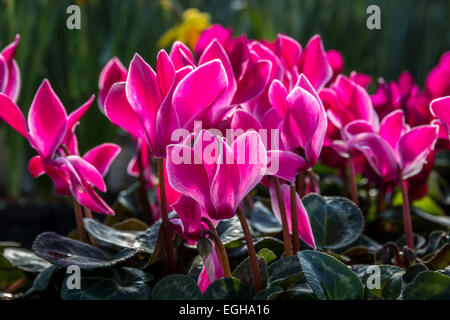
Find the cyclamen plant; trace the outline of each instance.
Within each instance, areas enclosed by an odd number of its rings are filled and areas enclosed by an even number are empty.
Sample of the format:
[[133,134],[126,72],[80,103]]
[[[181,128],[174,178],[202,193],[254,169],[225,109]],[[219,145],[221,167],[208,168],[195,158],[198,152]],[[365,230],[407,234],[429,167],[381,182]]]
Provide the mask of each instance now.
[[[57,195],[72,196],[78,232],[77,240],[46,232],[36,238],[32,252],[11,248],[5,249],[2,255],[16,267],[24,256],[47,266],[50,278],[56,268],[77,265],[89,274],[83,288],[75,293],[61,284],[62,299],[104,298],[203,299],[215,298],[270,299],[305,298],[332,299],[382,299],[415,298],[415,290],[426,282],[434,289],[427,293],[433,297],[449,297],[450,278],[442,260],[448,249],[443,231],[424,248],[415,241],[413,227],[414,200],[424,197],[428,191],[426,186],[415,192],[416,184],[428,180],[437,152],[450,147],[450,76],[449,53],[445,53],[426,79],[425,89],[421,90],[409,73],[403,73],[396,83],[381,80],[374,95],[368,92],[371,76],[353,71],[348,76],[343,74],[345,60],[337,50],[325,50],[320,35],[313,36],[304,48],[293,38],[280,33],[273,41],[247,39],[246,35],[234,37],[231,29],[215,24],[202,33],[193,50],[177,40],[168,51],[158,52],[154,69],[136,52],[127,69],[116,56],[106,64],[99,77],[97,102],[100,110],[111,123],[129,133],[135,145],[134,155],[127,168],[128,174],[139,178],[138,196],[132,187],[121,193],[116,204],[110,207],[95,191],[106,192],[105,176],[122,148],[112,143],[104,143],[81,155],[75,130],[94,101],[94,96],[69,115],[47,79],[42,82],[29,109],[27,120],[16,102],[20,87],[20,72],[14,57],[19,37],[0,53],[0,119],[26,138],[37,154],[28,163],[29,173],[35,178],[45,174],[53,181]],[[381,231],[387,201],[393,203],[398,186],[402,196],[404,240],[380,244],[367,235],[369,223]],[[390,290],[363,289],[369,264],[377,264],[388,274],[382,285]],[[98,274],[118,285],[112,290],[96,291],[92,283]],[[426,269],[410,281],[402,277],[415,263]],[[320,195],[329,193],[330,180],[337,181],[342,197]],[[15,281],[3,290],[9,299],[24,284]],[[91,212],[115,217],[122,223],[114,228],[109,217],[102,223]],[[23,297],[36,294],[43,278],[38,277]],[[377,193],[376,220],[370,214],[372,193]],[[436,255],[433,244],[442,248]]]

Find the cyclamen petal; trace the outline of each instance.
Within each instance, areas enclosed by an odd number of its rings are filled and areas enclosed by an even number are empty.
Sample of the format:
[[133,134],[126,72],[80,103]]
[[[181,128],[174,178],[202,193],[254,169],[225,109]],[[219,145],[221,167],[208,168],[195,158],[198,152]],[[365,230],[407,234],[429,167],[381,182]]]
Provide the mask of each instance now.
[[404,114],[402,110],[396,110],[391,113],[384,118],[381,123],[379,133],[382,138],[391,145],[391,147],[395,150],[399,141],[401,137],[409,128],[406,126],[405,121]]
[[129,103],[126,96],[125,84],[126,83],[123,82],[114,84],[107,96],[105,103],[105,113],[109,120],[116,125],[126,130],[131,134],[144,140],[148,142],[147,135],[143,127],[140,119]]
[[183,230],[181,235],[184,239],[193,241],[197,241],[200,237],[202,230],[201,219],[203,214],[202,213],[203,209],[200,204],[193,199],[187,196],[182,195],[176,203],[172,204],[172,208],[176,211],[182,222]]
[[48,81],[44,80],[37,92],[31,105],[28,115],[28,119],[29,139],[31,144],[42,157],[44,162],[51,160],[56,150],[62,142],[64,138],[67,126],[67,116],[65,108],[51,87]]
[[93,148],[83,155],[83,159],[94,166],[101,175],[105,176],[109,169],[112,163],[120,152],[121,148],[117,145],[110,143],[105,143],[100,145]]
[[436,126],[419,126],[414,128],[403,136],[401,138],[398,145],[398,150],[402,164],[402,171],[403,179],[407,179],[419,173],[421,170],[429,154],[434,148],[438,135],[439,128]]
[[33,178],[36,178],[40,176],[45,173],[44,165],[40,156],[35,156],[29,160],[28,164],[28,168],[30,173]]
[[21,110],[6,94],[0,93],[0,119],[7,123],[15,130],[27,139],[28,139],[28,129],[26,121],[24,116]]
[[78,174],[81,177],[87,182],[98,188],[101,192],[106,192],[106,185],[101,174],[99,172],[94,166],[82,158],[78,156],[69,156],[65,158],[72,165],[74,169]]
[[116,57],[110,59],[102,70],[99,79],[99,84],[98,82],[99,89],[98,104],[100,109],[104,114],[104,108],[105,100],[108,94],[110,89],[115,83],[120,82],[125,82],[127,77],[127,70],[122,64],[120,60]]
[[450,131],[450,96],[446,96],[448,97],[444,97],[437,99],[433,100],[430,105],[430,108],[433,115],[439,119],[442,124]]

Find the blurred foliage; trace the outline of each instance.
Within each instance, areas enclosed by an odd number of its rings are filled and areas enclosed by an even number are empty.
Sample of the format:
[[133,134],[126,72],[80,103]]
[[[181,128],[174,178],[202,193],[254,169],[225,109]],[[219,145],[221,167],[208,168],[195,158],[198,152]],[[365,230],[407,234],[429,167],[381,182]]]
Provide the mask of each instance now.
[[[158,39],[178,22],[183,9],[194,8],[210,14],[211,22],[233,27],[236,34],[246,32],[250,38],[264,38],[273,39],[279,31],[290,35],[305,45],[310,37],[317,33],[321,34],[327,49],[334,48],[341,51],[345,59],[347,72],[355,70],[394,80],[402,70],[409,69],[421,85],[427,73],[437,62],[443,52],[450,49],[450,0],[398,0],[394,1],[338,0],[235,0],[231,1],[215,0],[179,0],[171,10],[169,1],[147,0],[0,0],[0,42],[2,46],[12,41],[15,34],[19,33],[21,37],[17,57],[22,73],[23,82],[19,105],[26,112],[39,85],[43,78],[48,78],[69,111],[80,105],[93,93],[97,93],[99,72],[111,56],[118,56],[127,66],[135,52],[139,52],[146,60],[153,64],[156,56]],[[32,152],[20,136],[4,125],[0,125],[1,174],[0,182],[9,194],[17,194],[34,185],[23,181],[31,181],[25,170],[27,160]],[[114,140],[117,131],[94,106],[88,113],[77,130],[82,152],[99,143]],[[375,3],[381,7],[381,30],[367,30],[366,25],[366,7]],[[67,7],[75,2],[81,6],[81,30],[70,30],[66,29]],[[50,186],[47,180],[38,179],[37,185]]]

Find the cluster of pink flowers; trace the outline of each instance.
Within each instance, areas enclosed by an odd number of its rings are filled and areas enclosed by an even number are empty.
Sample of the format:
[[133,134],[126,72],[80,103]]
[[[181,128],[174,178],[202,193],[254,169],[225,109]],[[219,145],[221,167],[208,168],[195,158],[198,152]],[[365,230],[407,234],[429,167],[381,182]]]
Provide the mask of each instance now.
[[[325,51],[320,36],[313,36],[304,48],[294,39],[280,33],[273,42],[250,40],[244,35],[233,37],[231,29],[216,24],[202,34],[193,52],[181,42],[175,42],[168,54],[164,49],[158,53],[155,70],[136,53],[127,70],[117,58],[110,59],[100,75],[98,102],[100,109],[111,122],[130,133],[136,143],[136,153],[128,168],[129,174],[143,177],[148,188],[155,187],[151,156],[158,159],[160,208],[153,210],[154,219],[161,217],[188,242],[197,242],[209,224],[204,224],[205,218],[215,225],[221,220],[233,217],[246,196],[259,184],[268,187],[276,217],[307,244],[315,249],[314,239],[307,214],[301,202],[301,196],[310,191],[320,191],[312,175],[303,175],[319,162],[342,170],[350,164],[355,174],[361,174],[388,192],[396,186],[405,184],[414,199],[424,196],[427,192],[424,181],[430,172],[436,152],[449,146],[450,120],[450,53],[446,53],[427,77],[425,90],[420,90],[409,73],[403,73],[397,82],[381,82],[376,93],[371,96],[366,90],[372,78],[364,74],[353,72],[348,76],[343,75],[344,60],[337,50]],[[69,116],[47,80],[39,88],[30,109],[27,122],[16,103],[20,83],[18,65],[13,58],[18,39],[0,54],[0,117],[28,140],[38,155],[30,160],[29,169],[34,178],[46,172],[55,184],[57,193],[72,196],[82,205],[96,212],[107,214],[114,213],[94,190],[107,191],[103,177],[121,148],[112,144],[100,145],[80,157],[75,132],[76,126],[93,101],[93,97]],[[199,281],[203,290],[214,280],[225,275],[213,246],[211,254],[203,259],[205,266]],[[295,193],[296,212],[292,212],[292,190],[301,172],[305,190]],[[280,133],[276,141],[260,136],[261,129]],[[167,206],[179,215],[176,219],[167,220]],[[174,142],[174,133],[182,130],[188,134]],[[174,161],[182,154],[190,156],[191,162]],[[228,128],[240,133],[223,139]],[[217,161],[206,161],[206,153]],[[274,170],[273,161],[279,162]]]

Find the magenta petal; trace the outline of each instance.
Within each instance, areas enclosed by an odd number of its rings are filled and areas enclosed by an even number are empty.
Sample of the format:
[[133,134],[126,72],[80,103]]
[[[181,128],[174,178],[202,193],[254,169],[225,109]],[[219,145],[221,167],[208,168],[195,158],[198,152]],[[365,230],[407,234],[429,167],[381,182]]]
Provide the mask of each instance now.
[[33,178],[36,178],[40,176],[45,173],[44,165],[40,156],[35,156],[29,160],[28,164],[28,168],[30,173]]
[[342,72],[344,68],[344,60],[340,52],[336,50],[329,50],[327,51],[326,52],[326,56],[329,64],[333,71],[333,76],[332,80],[338,76]]
[[125,88],[125,82],[114,84],[109,93],[105,101],[105,113],[108,118],[111,122],[127,131],[133,135],[142,139],[145,141],[148,141],[147,135],[141,123],[140,119],[127,100]]
[[28,139],[27,126],[24,115],[20,109],[7,95],[0,93],[0,119],[4,121],[9,124],[12,128]]
[[385,116],[381,122],[379,132],[380,136],[387,142],[389,143],[391,147],[395,150],[399,142],[400,138],[408,129],[406,123],[405,125],[405,120],[403,110],[396,110]]
[[396,159],[395,152],[390,145],[377,134],[373,133],[363,133],[355,136],[348,144],[350,148],[355,148],[363,153],[374,171],[382,178],[386,181],[390,181],[394,179],[398,178],[398,163],[399,159]]
[[194,62],[193,64],[194,59],[192,53],[188,47],[181,42],[179,41],[175,41],[172,46],[170,53],[170,59],[171,59],[176,70],[178,70],[184,67],[189,66],[194,66]]
[[158,54],[156,63],[157,77],[160,89],[161,97],[165,97],[173,86],[175,79],[175,68],[173,64],[165,50],[161,50]]
[[0,54],[0,93],[3,93],[5,90],[7,86],[9,74],[8,66],[2,54]]
[[99,90],[98,103],[101,110],[104,114],[104,106],[105,100],[110,89],[113,85],[118,82],[122,82],[126,81],[127,74],[127,70],[122,64],[120,60],[116,57],[109,60],[101,72],[99,79]]
[[114,160],[120,152],[121,148],[117,145],[110,143],[104,143],[88,151],[83,157],[83,159],[93,165],[98,171],[102,176],[105,176]]
[[[257,132],[251,131],[239,136],[231,145],[235,158],[239,168],[239,194],[237,200],[239,204],[243,199],[261,180],[265,174],[267,169],[267,152],[259,134]],[[234,185],[237,182],[233,181]]]
[[193,199],[187,196],[182,195],[176,203],[172,204],[172,208],[176,211],[182,222],[183,226],[183,233],[182,235],[186,240],[197,241],[200,237],[202,229],[201,223],[202,213],[202,209],[200,205]]
[[242,133],[246,131],[253,130],[258,131],[263,128],[262,127],[261,123],[250,113],[246,111],[242,110],[237,110],[233,115],[231,122],[231,129],[235,130],[235,133],[239,133],[238,131],[239,129],[243,130]]
[[189,127],[193,121],[206,112],[210,106],[218,100],[226,89],[228,84],[226,72],[220,60],[214,60],[200,66],[181,80],[174,92],[172,102],[173,107],[177,114],[181,127]]
[[333,71],[327,59],[320,36],[316,35],[310,39],[302,54],[299,64],[299,71],[305,75],[309,80],[314,88],[317,90],[321,89],[332,77]]
[[11,67],[9,69],[9,73],[7,86],[4,92],[7,95],[15,102],[19,99],[18,98],[21,86],[21,77],[20,70],[18,64],[15,59],[14,61],[13,59]]
[[282,34],[278,34],[275,44],[276,44],[278,53],[283,59],[288,69],[291,70],[295,67],[299,60],[301,56],[302,49],[300,45],[297,41],[292,38]]
[[70,180],[68,176],[68,172],[66,175],[66,170],[65,168],[61,168],[51,165],[45,165],[44,163],[44,169],[46,174],[50,177],[53,182],[55,186],[55,192],[60,195],[66,196],[70,195]]
[[102,192],[106,192],[106,185],[100,172],[90,163],[82,158],[78,156],[69,156],[65,158],[70,162],[70,163],[75,170],[82,179],[96,187]]
[[[315,242],[311,227],[309,218],[300,198],[296,192],[297,216],[298,228],[299,236],[302,240],[312,248],[316,249]],[[291,235],[292,233],[292,215],[290,197],[290,186],[286,184],[281,184],[280,186],[281,196],[283,200],[286,213],[288,228]],[[275,215],[281,224],[281,215],[277,196],[276,191],[274,186],[270,186],[269,190],[271,198],[272,208]]]
[[233,100],[232,104],[241,104],[253,99],[259,96],[263,91],[266,87],[269,80],[269,76],[271,72],[272,65],[270,61],[262,60],[250,66],[243,75],[239,82],[238,87]]
[[175,190],[197,201],[209,212],[214,211],[214,208],[211,202],[211,197],[209,187],[209,182],[207,172],[201,163],[201,159],[195,160],[194,150],[184,145],[169,145],[167,148],[167,156],[166,167],[169,183]]
[[275,176],[288,181],[295,184],[295,179],[300,170],[304,170],[308,167],[305,160],[300,156],[294,153],[289,151],[275,150],[270,150],[267,154],[268,163],[267,168],[266,174]]
[[268,95],[271,106],[276,110],[281,118],[284,118],[286,115],[288,107],[286,101],[286,99],[288,95],[287,91],[285,87],[282,83],[281,81],[275,79],[272,83],[269,89]]
[[401,159],[403,179],[407,179],[419,173],[424,165],[429,154],[434,148],[437,140],[439,128],[436,126],[417,126],[401,137],[398,146],[398,151]]
[[206,48],[203,53],[199,60],[198,66],[219,58],[226,72],[228,81],[228,86],[221,99],[216,103],[221,105],[228,106],[231,102],[237,88],[236,80],[230,60],[225,50],[215,38]]
[[[237,159],[235,159],[236,153],[233,154],[233,148],[227,145],[227,144],[224,140],[220,139],[219,144],[220,153],[218,159],[217,170],[210,185],[211,185],[211,199],[215,208],[215,212],[208,212],[210,217],[217,220],[232,218],[237,207],[242,199],[240,196],[240,190],[247,187],[248,179],[240,176],[240,170],[243,165],[239,165]],[[236,141],[246,135],[242,135],[234,141]],[[245,153],[245,149],[241,151]],[[243,172],[244,176],[247,172]]]
[[44,80],[37,92],[31,105],[28,115],[29,138],[32,145],[42,157],[44,162],[50,160],[53,156],[56,150],[63,141],[67,126],[67,116],[65,108],[51,87],[48,81]]
[[306,147],[311,141],[316,132],[319,120],[320,112],[320,106],[316,98],[300,87],[297,87],[288,95],[287,100],[289,108],[289,115],[293,117],[297,125],[300,129],[299,136],[296,137],[298,142],[297,145],[306,150]]
[[342,129],[341,134],[343,139],[347,142],[349,141],[355,136],[362,133],[373,133],[374,131],[371,125],[371,124],[364,120],[356,120],[349,123]]
[[430,105],[430,109],[433,115],[439,119],[442,123],[450,127],[450,96],[446,96],[448,97],[444,97],[437,99],[433,100]]
[[129,71],[126,83],[126,96],[132,108],[141,120],[142,125],[149,134],[151,140],[155,137],[155,126],[157,113],[163,100],[160,93],[158,80],[155,71],[136,53],[130,64]]
[[63,143],[67,148],[70,154],[79,154],[78,147],[78,142],[75,133],[75,129],[78,124],[80,120],[91,106],[95,96],[93,95],[80,107],[74,111],[68,116],[68,120],[65,137]]
[[205,267],[203,267],[200,273],[198,280],[198,285],[202,293],[203,294],[209,286],[210,285],[210,281]]
[[232,30],[229,28],[225,28],[221,25],[215,24],[203,32],[199,38],[196,44],[195,49],[195,53],[200,57],[202,53],[211,42],[216,39],[224,46],[226,46],[231,38],[232,34]]
[[20,40],[20,36],[16,34],[15,39],[15,40],[7,46],[1,51],[1,56],[2,54],[4,58],[8,65],[8,68],[10,68],[13,62],[16,50]]

